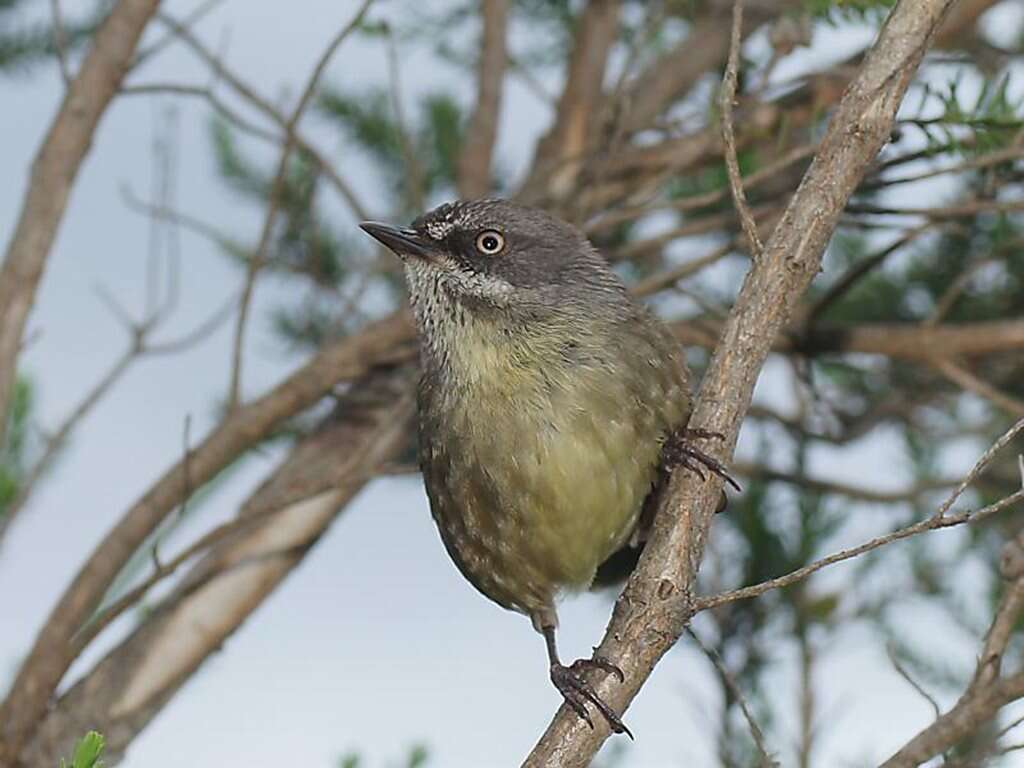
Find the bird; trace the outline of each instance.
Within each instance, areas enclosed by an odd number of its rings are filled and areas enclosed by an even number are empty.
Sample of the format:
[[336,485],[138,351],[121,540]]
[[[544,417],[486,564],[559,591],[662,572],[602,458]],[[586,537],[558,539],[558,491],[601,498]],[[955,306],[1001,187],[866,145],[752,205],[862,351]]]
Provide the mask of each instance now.
[[401,258],[419,339],[421,376],[417,394],[419,461],[433,517],[447,552],[463,576],[482,594],[502,607],[526,615],[546,642],[551,681],[572,711],[594,728],[586,703],[596,708],[614,732],[632,735],[619,716],[596,692],[586,677],[593,669],[625,679],[618,666],[599,656],[562,665],[556,646],[557,602],[564,595],[589,589],[602,566],[627,551],[637,552],[645,534],[642,512],[662,472],[682,465],[704,476],[701,466],[727,478],[724,466],[695,446],[695,440],[715,435],[687,428],[692,402],[683,348],[664,323],[629,293],[624,283],[578,228],[540,209],[501,199],[447,202],[403,227],[367,221],[359,227]]

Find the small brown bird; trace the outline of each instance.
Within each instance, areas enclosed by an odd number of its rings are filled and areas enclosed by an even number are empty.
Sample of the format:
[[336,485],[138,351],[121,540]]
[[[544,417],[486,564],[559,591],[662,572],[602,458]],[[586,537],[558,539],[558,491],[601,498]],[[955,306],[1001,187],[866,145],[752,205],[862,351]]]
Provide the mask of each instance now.
[[446,549],[463,575],[483,594],[501,606],[526,614],[546,640],[552,681],[575,712],[593,726],[585,702],[593,703],[615,731],[629,733],[617,714],[594,692],[583,674],[593,668],[623,676],[619,668],[597,657],[562,666],[556,650],[556,601],[562,593],[589,589],[600,566],[623,548],[644,538],[637,523],[665,458],[701,473],[698,462],[722,475],[724,468],[686,441],[697,435],[685,429],[692,405],[682,347],[658,318],[631,297],[621,281],[578,229],[541,211],[499,199],[444,204],[404,229],[368,221],[360,227],[402,258],[420,336],[422,377],[418,396],[420,461],[432,512]]

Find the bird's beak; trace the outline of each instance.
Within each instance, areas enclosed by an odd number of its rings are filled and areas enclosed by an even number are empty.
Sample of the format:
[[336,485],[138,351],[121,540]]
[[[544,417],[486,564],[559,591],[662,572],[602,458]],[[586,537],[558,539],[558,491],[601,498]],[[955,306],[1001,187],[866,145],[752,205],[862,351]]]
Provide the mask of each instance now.
[[387,224],[367,221],[359,224],[361,229],[402,258],[410,256],[426,259],[431,257],[430,243],[421,235],[413,229],[401,229]]

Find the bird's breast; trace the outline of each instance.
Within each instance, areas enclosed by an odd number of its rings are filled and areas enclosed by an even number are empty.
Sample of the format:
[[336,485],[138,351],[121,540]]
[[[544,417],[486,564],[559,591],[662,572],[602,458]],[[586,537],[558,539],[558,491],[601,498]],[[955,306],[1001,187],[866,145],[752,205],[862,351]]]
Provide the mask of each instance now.
[[549,606],[558,589],[588,587],[598,565],[629,538],[645,497],[655,481],[662,439],[685,416],[686,388],[667,362],[649,350],[638,349],[636,359],[617,359],[612,348],[570,358],[551,348],[510,350],[482,344],[464,347],[448,358],[448,365],[460,368],[446,377],[426,377],[421,388],[421,461],[433,513],[450,554],[470,581],[498,603],[527,612]]

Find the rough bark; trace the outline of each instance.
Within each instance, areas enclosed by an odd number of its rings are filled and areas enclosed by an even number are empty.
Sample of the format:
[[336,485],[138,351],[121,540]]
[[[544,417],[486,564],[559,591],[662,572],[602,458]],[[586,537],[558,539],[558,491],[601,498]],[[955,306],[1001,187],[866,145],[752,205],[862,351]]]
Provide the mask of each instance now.
[[[726,439],[712,447],[717,458],[727,460],[732,453],[742,418],[746,414],[757,377],[776,337],[820,267],[821,257],[846,203],[870,163],[887,140],[896,112],[934,33],[954,0],[902,0],[892,11],[856,77],[846,91],[810,168],[757,262],[746,277],[704,381],[692,420],[693,426],[722,433]],[[599,694],[620,712],[627,707],[662,656],[675,644],[692,614],[695,577],[703,556],[708,527],[719,499],[721,482],[715,478],[706,482],[676,473],[663,496],[651,536],[638,567],[616,604],[608,630],[596,653],[616,663],[626,675],[623,685],[609,675],[597,684]],[[563,706],[523,765],[535,768],[541,766],[580,767],[588,765],[610,732],[605,722],[598,721],[594,730]]]

